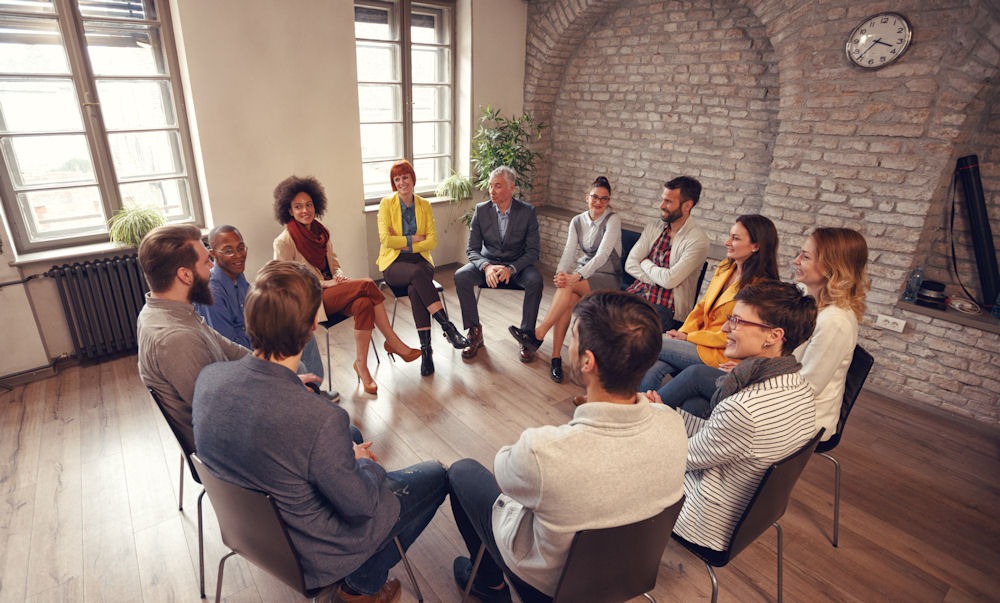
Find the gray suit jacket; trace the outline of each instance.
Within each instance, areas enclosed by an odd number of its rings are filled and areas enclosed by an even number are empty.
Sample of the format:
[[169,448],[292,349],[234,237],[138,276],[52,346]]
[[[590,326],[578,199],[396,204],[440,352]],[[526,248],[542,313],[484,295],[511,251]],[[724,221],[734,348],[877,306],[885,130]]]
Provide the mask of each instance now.
[[537,263],[540,255],[540,241],[538,224],[534,206],[515,198],[512,202],[505,239],[500,240],[498,218],[495,206],[490,200],[476,205],[471,223],[467,249],[468,260],[481,270],[488,264],[512,265],[516,271]]

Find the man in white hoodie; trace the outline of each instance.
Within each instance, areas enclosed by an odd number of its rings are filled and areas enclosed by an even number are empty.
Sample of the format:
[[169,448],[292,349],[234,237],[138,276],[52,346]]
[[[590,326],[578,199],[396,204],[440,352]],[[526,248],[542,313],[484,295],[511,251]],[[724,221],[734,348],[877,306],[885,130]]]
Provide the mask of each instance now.
[[[579,406],[568,424],[527,429],[515,444],[503,447],[494,458],[495,476],[475,460],[463,459],[453,464],[448,471],[450,499],[457,525],[472,557],[484,542],[488,555],[484,555],[473,586],[473,593],[483,601],[510,601],[510,592],[504,581],[504,573],[525,603],[553,596],[574,535],[577,531],[623,525],[651,517],[680,500],[688,445],[683,423],[676,412],[649,403],[644,395],[636,393],[641,377],[657,356],[661,341],[659,316],[651,305],[638,297],[621,292],[602,291],[587,296],[575,307],[568,359],[570,376],[586,388],[588,402]],[[455,581],[463,589],[471,572],[471,557],[461,556],[454,563]]]

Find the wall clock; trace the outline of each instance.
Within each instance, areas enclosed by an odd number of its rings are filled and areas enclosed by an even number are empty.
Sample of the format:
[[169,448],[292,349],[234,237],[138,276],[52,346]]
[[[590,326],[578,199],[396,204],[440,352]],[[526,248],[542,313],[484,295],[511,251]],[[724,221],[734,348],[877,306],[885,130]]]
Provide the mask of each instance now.
[[884,12],[868,17],[853,29],[846,43],[846,53],[849,60],[860,67],[867,69],[877,69],[893,63],[901,57],[910,46],[912,35],[912,26],[904,16],[898,13]]

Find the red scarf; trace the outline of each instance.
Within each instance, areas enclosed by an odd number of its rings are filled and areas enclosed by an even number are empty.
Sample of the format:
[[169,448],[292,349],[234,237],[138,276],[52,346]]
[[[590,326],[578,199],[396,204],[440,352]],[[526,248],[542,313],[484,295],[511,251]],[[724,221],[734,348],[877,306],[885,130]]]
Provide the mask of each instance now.
[[287,223],[286,228],[297,249],[306,259],[312,265],[321,272],[328,271],[327,248],[330,237],[328,229],[316,220],[312,221],[308,228],[294,219]]

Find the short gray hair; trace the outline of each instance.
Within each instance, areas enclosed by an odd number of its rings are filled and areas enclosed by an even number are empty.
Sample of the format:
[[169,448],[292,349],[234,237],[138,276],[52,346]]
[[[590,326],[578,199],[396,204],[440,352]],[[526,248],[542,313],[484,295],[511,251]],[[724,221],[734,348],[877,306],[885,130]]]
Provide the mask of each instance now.
[[503,175],[507,182],[512,185],[516,184],[516,173],[514,169],[508,166],[504,165],[492,170],[489,175],[489,180],[491,180],[498,175]]

